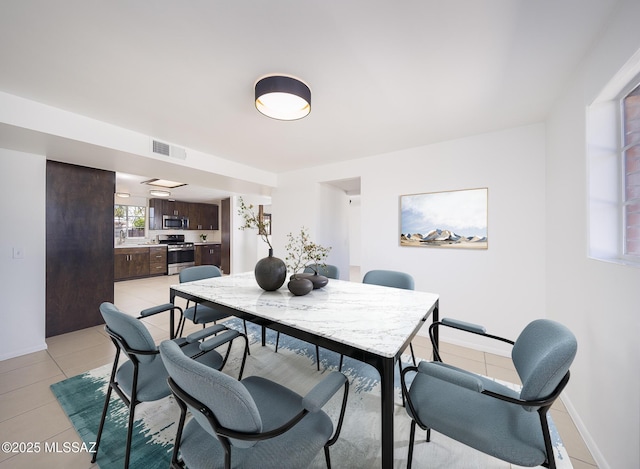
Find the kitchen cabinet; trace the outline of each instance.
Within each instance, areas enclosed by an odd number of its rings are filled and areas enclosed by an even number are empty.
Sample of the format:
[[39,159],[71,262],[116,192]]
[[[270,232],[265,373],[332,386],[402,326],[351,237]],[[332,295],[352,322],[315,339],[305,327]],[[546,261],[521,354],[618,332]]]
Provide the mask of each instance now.
[[163,199],[149,199],[149,230],[163,230],[162,221],[163,209],[162,205]]
[[167,200],[165,199],[149,199],[149,230],[163,230],[163,223],[162,219],[163,215],[189,217],[189,230],[219,230],[218,211],[218,205],[214,204],[194,203]]
[[167,215],[185,217],[189,217],[189,209],[191,204],[187,202],[183,202],[174,200],[170,200],[164,199],[162,204],[163,210],[163,215]]
[[221,263],[221,245],[216,243],[217,244],[196,244],[195,249],[195,261],[196,265],[214,265],[220,267]]
[[167,273],[167,246],[155,246],[149,248],[149,275],[163,275]]
[[150,255],[148,247],[133,247],[131,248],[118,248],[114,249],[114,280],[120,280],[149,276],[150,270]]
[[214,204],[194,203],[190,204],[189,213],[189,224],[190,230],[218,230],[219,223],[218,222],[218,205]]

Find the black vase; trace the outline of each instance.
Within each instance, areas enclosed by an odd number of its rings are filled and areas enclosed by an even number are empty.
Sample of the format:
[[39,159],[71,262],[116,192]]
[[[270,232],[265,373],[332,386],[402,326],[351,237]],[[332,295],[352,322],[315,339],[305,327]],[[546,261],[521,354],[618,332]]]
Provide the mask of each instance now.
[[258,261],[254,270],[256,281],[261,288],[266,291],[274,291],[280,288],[285,283],[287,270],[285,263],[280,259],[273,256],[273,250],[269,248],[269,256]]
[[287,286],[290,292],[296,296],[302,296],[307,294],[314,289],[313,283],[309,279],[293,276],[291,280],[288,282]]
[[325,276],[314,273],[304,273],[300,274],[296,274],[298,278],[305,278],[311,281],[314,289],[318,289],[323,287],[327,285],[329,279]]

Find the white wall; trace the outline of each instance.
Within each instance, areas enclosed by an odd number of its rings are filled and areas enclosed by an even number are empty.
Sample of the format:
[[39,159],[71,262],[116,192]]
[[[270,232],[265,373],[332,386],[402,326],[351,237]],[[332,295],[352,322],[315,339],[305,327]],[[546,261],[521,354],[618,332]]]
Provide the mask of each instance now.
[[558,103],[548,122],[547,189],[547,267],[546,271],[547,315],[564,323],[577,335],[579,347],[565,401],[601,468],[623,468],[640,467],[638,444],[640,440],[640,341],[640,269],[588,258],[589,215],[587,202],[588,192],[586,109],[640,47],[640,28],[636,27],[640,14],[640,1],[622,1],[619,9],[612,19],[610,27],[587,58]]
[[[12,151],[0,148],[0,198],[2,206],[2,215],[9,225],[0,231],[0,284],[2,288],[2,327],[0,327],[0,361],[9,358],[45,349],[45,199],[46,159],[42,156]],[[23,253],[23,259],[13,259],[13,249],[20,249]]]
[[[544,269],[545,241],[544,237],[545,139],[544,125],[539,124],[422,147],[281,175],[272,201],[279,219],[290,220],[289,231],[306,222],[313,229],[333,222],[327,219],[335,215],[322,208],[328,199],[320,190],[320,181],[361,176],[361,232],[360,243],[362,273],[372,269],[389,269],[409,272],[416,278],[416,289],[440,293],[441,315],[484,324],[490,331],[513,337],[532,319],[545,316]],[[399,196],[405,194],[473,188],[489,187],[489,249],[481,251],[403,247],[399,246]],[[505,352],[504,348],[494,344],[465,343]],[[325,220],[315,221],[312,215],[325,212]],[[349,256],[347,252],[338,262],[349,262]],[[335,244],[341,242],[341,235],[334,239]],[[348,208],[345,217],[348,231]],[[463,340],[449,336],[454,341]]]

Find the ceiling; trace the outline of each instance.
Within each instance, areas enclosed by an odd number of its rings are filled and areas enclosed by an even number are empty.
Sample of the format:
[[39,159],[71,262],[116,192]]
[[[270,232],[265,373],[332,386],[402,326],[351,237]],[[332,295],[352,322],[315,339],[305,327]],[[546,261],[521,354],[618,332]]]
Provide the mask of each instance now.
[[[179,146],[278,173],[403,149],[542,121],[606,23],[617,0],[405,0],[400,2],[363,0],[310,2],[289,0],[251,1],[191,0],[185,3],[172,0],[115,0],[106,2],[31,0],[11,0],[0,3],[0,90],[5,92],[130,129]],[[272,120],[258,113],[253,105],[253,87],[257,79],[272,73],[292,75],[303,79],[312,90],[312,113],[302,120],[289,122]]]

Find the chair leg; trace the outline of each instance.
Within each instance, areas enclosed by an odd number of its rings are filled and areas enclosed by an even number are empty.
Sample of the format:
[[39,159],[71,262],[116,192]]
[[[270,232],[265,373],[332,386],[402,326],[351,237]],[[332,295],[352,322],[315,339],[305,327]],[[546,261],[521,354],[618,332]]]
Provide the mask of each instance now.
[[109,406],[112,389],[109,384],[106,396],[105,401],[97,435],[93,454],[91,459],[91,463],[95,463],[97,458],[98,450],[105,421]]
[[341,354],[339,364],[339,371],[341,371],[342,370],[344,355]]
[[330,455],[328,446],[325,446],[324,449],[325,458],[327,466],[327,469],[331,469]]
[[279,341],[280,332],[277,332],[276,339],[275,347],[275,351],[277,354]]
[[130,455],[132,440],[133,429],[134,423],[134,415],[136,402],[132,400],[129,411],[129,417],[128,424],[126,445],[125,452],[125,458],[124,469],[128,469],[130,460]]
[[413,365],[416,366],[417,366],[416,361],[414,350],[411,342],[410,341],[409,345],[411,353]]
[[[243,319],[244,329],[245,336],[248,338],[248,334],[246,320]],[[248,349],[248,355],[250,355],[250,349]]]
[[[400,375],[401,377],[402,375],[402,370],[403,372],[401,361],[401,359],[398,360],[398,364]],[[402,402],[402,406],[404,407],[406,406],[404,392],[401,392]]]
[[407,469],[410,469],[412,464],[412,459],[414,446],[415,436],[416,424],[415,420],[411,420],[410,434],[410,438],[408,454],[407,465]]
[[317,366],[317,370],[320,371],[320,367],[319,364],[320,360],[319,355],[319,347],[316,343],[315,347],[316,351],[316,358]]

